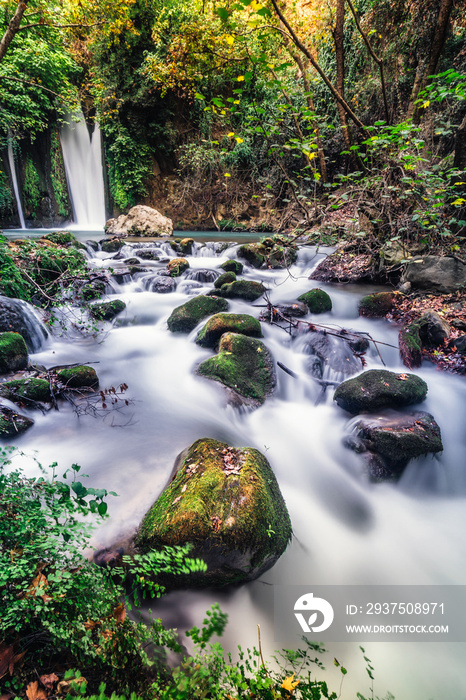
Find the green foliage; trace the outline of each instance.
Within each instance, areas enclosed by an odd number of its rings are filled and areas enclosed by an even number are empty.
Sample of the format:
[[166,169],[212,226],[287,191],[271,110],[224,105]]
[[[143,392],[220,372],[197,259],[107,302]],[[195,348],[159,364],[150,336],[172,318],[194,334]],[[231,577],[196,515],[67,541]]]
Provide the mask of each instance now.
[[26,160],[24,168],[24,174],[23,195],[25,207],[29,211],[32,218],[36,218],[38,214],[42,197],[40,177],[33,161],[28,157]]
[[58,207],[58,214],[63,217],[71,217],[71,211],[64,165],[60,142],[57,131],[53,130],[51,137],[51,149],[50,153],[51,163],[51,179],[56,202]]
[[9,183],[8,176],[4,171],[0,171],[0,215],[4,218],[8,216],[12,212],[13,200],[13,195]]
[[2,273],[0,280],[0,293],[5,296],[12,298],[17,298],[27,300],[30,298],[30,286],[25,281],[15,263],[8,247],[8,241],[4,236],[0,236],[0,268]]
[[147,144],[140,143],[130,134],[129,130],[121,125],[112,123],[104,126],[104,133],[110,142],[106,150],[109,167],[109,176],[110,190],[116,205],[122,210],[126,210],[138,203],[139,200],[147,194],[146,183],[152,172],[151,152]]

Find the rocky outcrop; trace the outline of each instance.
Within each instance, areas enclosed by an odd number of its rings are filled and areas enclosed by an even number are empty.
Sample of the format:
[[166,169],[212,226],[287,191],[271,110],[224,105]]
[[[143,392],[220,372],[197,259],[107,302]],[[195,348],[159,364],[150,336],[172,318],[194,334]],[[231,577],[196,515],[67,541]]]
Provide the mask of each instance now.
[[243,335],[232,333],[225,333],[221,338],[218,354],[214,357],[209,358],[200,364],[197,371],[200,375],[219,382],[233,391],[235,396],[239,398],[241,402],[256,406],[261,405],[269,394],[275,389],[276,379],[273,359],[271,353],[261,341]]
[[17,413],[11,409],[5,406],[0,406],[0,438],[5,439],[14,437],[22,433],[34,424],[34,421],[25,416]]
[[379,280],[378,261],[375,256],[369,253],[359,253],[357,245],[352,244],[346,244],[341,246],[333,253],[325,258],[316,268],[309,278],[323,282],[340,282],[345,283],[368,282],[374,282]]
[[396,408],[403,407],[418,403],[424,400],[427,394],[427,384],[418,376],[411,374],[398,374],[385,370],[369,370],[354,378],[347,380],[338,386],[334,395],[334,399],[341,408],[353,414],[387,408]]
[[175,476],[145,516],[135,539],[136,546],[144,552],[166,546],[194,545],[189,556],[204,559],[208,571],[189,575],[189,586],[225,585],[254,579],[271,567],[286,549],[292,534],[290,519],[275,476],[268,462],[260,452],[251,448],[235,448],[213,439],[205,438],[196,441],[180,456]]
[[131,208],[126,215],[122,215],[115,219],[108,220],[105,225],[105,233],[109,235],[125,235],[145,237],[171,236],[173,233],[173,224],[172,220],[164,216],[155,209],[142,205],[138,205]]
[[422,353],[424,349],[432,350],[439,346],[444,346],[444,342],[450,335],[451,329],[448,323],[436,312],[432,310],[428,310],[418,319],[402,327],[399,334],[399,342],[400,354],[404,364],[409,368],[418,367],[422,364]]
[[23,369],[27,366],[28,360],[28,352],[24,338],[19,333],[11,332],[0,333],[0,374],[4,374],[11,371],[15,371]]
[[204,347],[214,348],[218,343],[222,335],[228,332],[237,333],[251,337],[262,338],[262,332],[260,322],[252,316],[245,314],[237,314],[219,313],[211,317],[199,333],[196,339],[196,343]]
[[200,295],[188,301],[184,304],[174,309],[167,321],[168,327],[171,332],[190,333],[202,319],[212,314],[222,312],[228,310],[228,304],[225,299],[211,296],[206,296]]
[[316,288],[304,293],[298,297],[298,301],[305,303],[311,313],[316,314],[324,313],[332,310],[332,302],[330,296],[324,291],[318,288]]
[[415,258],[407,264],[405,271],[402,276],[401,281],[403,283],[409,282],[412,288],[419,289],[424,289],[430,292],[448,293],[456,291],[466,285],[466,264],[456,257],[421,256]]

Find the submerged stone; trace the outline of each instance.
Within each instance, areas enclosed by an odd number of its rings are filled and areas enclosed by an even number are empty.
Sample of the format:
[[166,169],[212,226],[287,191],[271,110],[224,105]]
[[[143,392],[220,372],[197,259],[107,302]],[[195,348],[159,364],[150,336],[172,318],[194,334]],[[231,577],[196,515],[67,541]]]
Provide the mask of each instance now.
[[121,300],[118,299],[93,305],[90,308],[90,314],[98,320],[107,321],[111,321],[126,308],[126,304]]
[[298,301],[305,303],[311,313],[318,314],[331,311],[332,307],[332,302],[330,296],[324,291],[318,288],[316,288],[304,293],[298,297]]
[[276,378],[273,359],[269,350],[261,341],[242,335],[234,333],[225,333],[220,340],[219,351],[217,355],[202,362],[197,369],[198,374],[205,377],[219,382],[231,389],[242,398],[252,401],[253,405],[259,405],[263,403],[266,397],[272,393],[276,384]]
[[22,433],[34,424],[34,421],[27,417],[17,413],[11,409],[5,406],[0,406],[0,438],[9,438],[14,437]]
[[188,333],[192,331],[203,318],[212,314],[228,310],[228,304],[225,299],[209,296],[200,295],[190,300],[184,304],[174,309],[167,321],[169,331],[176,332]]
[[418,403],[424,400],[427,394],[428,387],[424,380],[414,374],[398,374],[385,370],[369,370],[354,378],[345,381],[337,387],[333,398],[339,406],[350,413],[356,414],[366,411],[373,411],[385,408],[398,408]]
[[188,584],[201,586],[230,584],[254,579],[271,567],[286,549],[292,534],[290,518],[275,476],[266,458],[257,450],[250,448],[235,448],[213,439],[205,438],[196,441],[178,459],[179,466],[172,481],[145,516],[136,536],[136,545],[143,551],[190,543],[194,546],[190,556],[202,558],[208,566],[207,572],[190,574]]
[[204,347],[215,347],[224,333],[229,332],[237,333],[252,337],[258,338],[262,337],[262,329],[259,321],[253,317],[247,314],[219,313],[211,317],[199,333],[196,339],[196,343]]
[[83,365],[80,366],[65,368],[57,372],[57,376],[60,381],[68,387],[73,388],[91,388],[95,389],[98,388],[99,382],[96,372],[92,367]]
[[28,352],[24,338],[19,333],[13,332],[4,332],[0,334],[0,374],[4,374],[11,371],[15,371],[23,369],[27,366],[28,360]]

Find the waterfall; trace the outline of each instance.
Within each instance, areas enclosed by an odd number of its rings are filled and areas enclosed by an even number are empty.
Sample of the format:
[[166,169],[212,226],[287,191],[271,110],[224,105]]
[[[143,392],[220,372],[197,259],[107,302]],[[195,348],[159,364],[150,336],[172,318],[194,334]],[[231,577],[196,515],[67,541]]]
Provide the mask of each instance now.
[[11,133],[9,131],[8,136],[8,157],[11,175],[13,186],[21,228],[24,229],[26,228],[23,210],[19,192],[16,170],[16,167],[13,150]]
[[101,137],[99,126],[96,122],[91,135],[81,112],[77,121],[69,114],[60,134],[65,168],[72,206],[74,222],[79,229],[102,229],[106,220],[105,207],[104,183],[102,168]]

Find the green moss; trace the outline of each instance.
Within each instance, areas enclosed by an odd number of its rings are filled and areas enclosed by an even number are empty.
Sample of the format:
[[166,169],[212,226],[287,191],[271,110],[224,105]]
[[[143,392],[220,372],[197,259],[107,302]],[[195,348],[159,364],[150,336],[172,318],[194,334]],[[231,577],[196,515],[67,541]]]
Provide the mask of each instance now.
[[196,339],[196,343],[204,347],[215,347],[224,333],[229,332],[237,333],[252,337],[258,338],[262,337],[262,331],[260,322],[252,316],[245,314],[235,314],[219,313],[211,317],[199,333]]
[[229,259],[220,265],[219,267],[227,272],[233,272],[237,275],[242,274],[243,269],[243,265],[240,261]]
[[123,247],[124,243],[121,239],[117,238],[110,238],[112,239],[101,241],[101,250],[108,253],[117,252]]
[[233,282],[236,281],[236,275],[235,273],[231,271],[227,271],[220,275],[214,282],[214,286],[216,289],[221,288],[224,284],[228,284]]
[[171,332],[178,332],[187,333],[191,332],[202,319],[212,314],[228,310],[228,303],[223,299],[207,296],[200,295],[190,300],[184,304],[174,309],[167,321],[168,327]]
[[400,354],[404,364],[410,368],[422,366],[422,341],[420,336],[421,328],[421,324],[416,321],[402,327],[399,334],[399,342]]
[[42,196],[41,180],[35,165],[29,157],[25,160],[24,173],[23,197],[25,208],[30,214],[31,218],[36,218],[39,213]]
[[9,332],[0,333],[0,373],[4,374],[10,371],[15,371],[20,369],[24,369],[27,365],[28,359],[28,354],[26,344],[23,337],[19,333]]
[[361,316],[372,317],[384,317],[391,310],[393,302],[393,292],[381,292],[364,296],[359,303],[359,313]]
[[20,271],[16,265],[8,247],[7,239],[0,235],[0,268],[1,272],[0,279],[0,294],[12,298],[17,298],[25,300],[30,299],[31,291],[31,287],[23,278]]
[[49,382],[47,380],[31,377],[23,379],[13,380],[2,385],[2,387],[8,391],[10,400],[14,401],[16,397],[31,399],[35,401],[41,401],[45,402],[50,401],[51,398]]
[[260,341],[243,335],[232,333],[225,333],[221,338],[218,354],[200,364],[197,370],[200,375],[220,382],[247,399],[251,399],[261,405],[267,396],[273,391],[276,381],[273,359],[267,347]]
[[5,219],[11,215],[13,211],[13,203],[14,199],[13,194],[10,187],[9,180],[5,172],[1,170],[0,173],[0,215]]
[[54,194],[58,209],[59,216],[66,218],[70,218],[72,213],[69,197],[62,151],[58,134],[55,130],[51,136],[51,149],[50,153],[51,161],[51,178]]
[[84,387],[96,389],[99,385],[99,381],[96,373],[93,368],[84,365],[75,367],[66,368],[58,371],[57,376],[60,381],[68,387],[73,388],[82,388]]
[[249,301],[254,301],[264,294],[267,290],[263,284],[255,281],[245,280],[237,280],[228,284],[224,284],[217,292],[221,296],[227,298],[237,298]]
[[183,272],[189,268],[189,262],[184,258],[174,258],[167,264],[167,268],[170,273],[170,276],[175,277],[180,276]]
[[[136,538],[137,545],[143,549],[148,549],[190,542],[194,544],[196,553],[212,551],[222,552],[227,565],[235,566],[226,556],[239,552],[252,557],[249,566],[259,568],[269,556],[276,558],[282,554],[290,540],[292,533],[290,519],[277,482],[269,464],[261,453],[251,448],[236,449],[216,440],[205,438],[195,442],[187,451],[174,479],[146,515]],[[244,571],[243,579],[251,572]]]
[[56,231],[47,234],[41,237],[41,239],[50,241],[60,246],[66,246],[71,244],[75,246],[78,242],[75,236],[71,232],[65,231]]
[[5,439],[10,438],[22,433],[34,424],[32,420],[15,412],[9,408],[0,405],[0,437]]
[[[256,244],[243,244],[238,250],[238,256],[244,259],[252,266],[258,269],[264,266],[265,258]],[[264,249],[262,252],[265,253]]]
[[385,370],[369,370],[354,378],[347,380],[338,386],[334,395],[334,399],[340,407],[354,414],[364,411],[373,411],[385,408],[398,408],[418,403],[424,400],[427,394],[428,387],[424,380],[414,374],[398,374]]
[[192,251],[192,248],[194,243],[194,239],[190,238],[184,238],[179,242],[179,246],[180,250],[183,255],[190,255]]
[[244,259],[251,265],[256,268],[266,267],[275,269],[287,267],[296,262],[298,254],[296,245],[284,236],[277,234],[276,235],[265,238],[258,243],[251,243],[240,246],[238,250],[238,256]]
[[330,296],[324,291],[318,288],[316,288],[299,296],[297,300],[304,302],[308,307],[311,313],[318,314],[331,311],[332,307],[332,302]]
[[97,304],[92,305],[89,310],[91,315],[95,318],[99,320],[106,321],[111,321],[117,315],[123,311],[127,307],[124,301],[116,299],[109,302],[105,302]]

